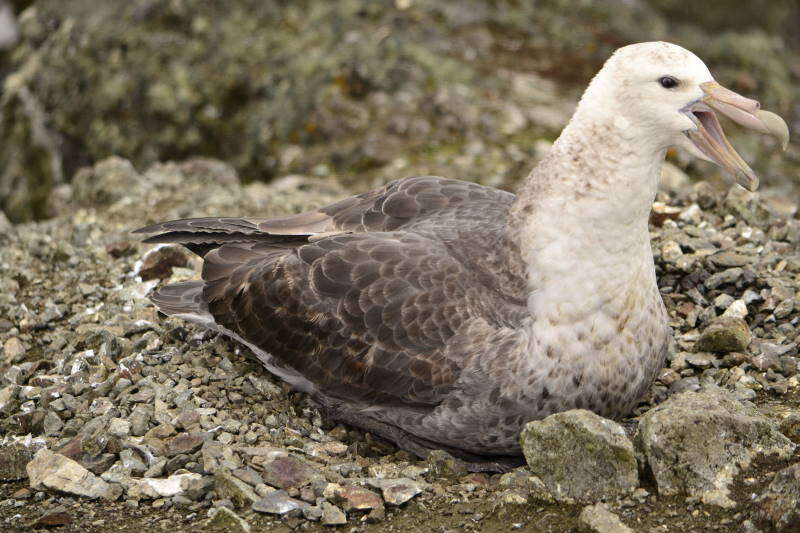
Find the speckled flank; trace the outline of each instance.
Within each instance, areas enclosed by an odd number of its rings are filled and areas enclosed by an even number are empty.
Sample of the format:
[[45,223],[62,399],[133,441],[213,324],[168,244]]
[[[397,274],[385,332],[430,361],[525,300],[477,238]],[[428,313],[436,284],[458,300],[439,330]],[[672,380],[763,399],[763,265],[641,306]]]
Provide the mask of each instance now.
[[155,235],[146,242],[179,242],[204,257],[203,281],[164,288],[153,297],[162,310],[233,334],[255,349],[269,368],[306,389],[331,416],[376,432],[419,454],[438,446],[468,458],[519,454],[518,434],[525,423],[566,409],[585,408],[611,418],[626,415],[651,384],[663,363],[670,333],[656,281],[647,223],[665,150],[686,126],[678,110],[697,95],[692,87],[665,95],[654,81],[664,70],[689,81],[705,81],[709,75],[703,63],[689,52],[663,43],[649,43],[621,49],[592,81],[573,118],[549,154],[529,176],[517,196],[475,184],[429,176],[407,178],[311,212],[282,219],[197,219],[168,222],[141,230]]

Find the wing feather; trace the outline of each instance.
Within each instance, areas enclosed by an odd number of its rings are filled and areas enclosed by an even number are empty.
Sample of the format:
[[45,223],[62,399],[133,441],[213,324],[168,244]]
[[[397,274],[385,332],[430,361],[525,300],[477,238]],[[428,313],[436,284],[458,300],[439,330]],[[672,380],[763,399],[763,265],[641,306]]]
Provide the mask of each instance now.
[[470,202],[483,202],[491,212],[492,205],[508,206],[514,198],[512,194],[467,182],[432,176],[417,176],[391,182],[382,188],[342,200],[315,210],[287,217],[267,218],[205,217],[162,222],[137,229],[134,233],[153,234],[142,241],[148,243],[179,243],[202,256],[220,245],[255,242],[286,244],[305,242],[317,236],[325,237],[348,232],[393,231],[422,224],[442,212]]
[[447,348],[476,321],[507,325],[525,314],[507,296],[518,292],[514,281],[502,292],[475,262],[486,256],[483,242],[472,242],[473,250],[458,243],[462,231],[469,231],[490,243],[498,241],[497,227],[486,223],[503,220],[514,195],[474,184],[430,176],[423,176],[394,181],[381,189],[354,196],[310,212],[283,218],[202,218],[171,221],[142,228],[137,232],[153,234],[144,241],[181,243],[204,257],[203,281],[182,291],[159,290],[152,299],[167,313],[178,314],[185,303],[210,314],[218,325],[230,330],[311,381],[327,395],[379,405],[400,405],[428,410],[439,402],[458,378],[469,352]]
[[[482,286],[441,244],[419,235],[389,233],[341,235],[294,249],[268,252],[258,261],[251,261],[249,253],[264,253],[254,249],[241,249],[239,245],[226,245],[206,256],[204,278],[209,286],[204,293],[210,313],[218,323],[269,353],[313,382],[322,391],[352,400],[367,400],[374,404],[428,405],[439,401],[456,380],[465,361],[447,354],[447,342],[473,318],[487,316],[486,307],[496,304],[496,297]],[[445,277],[420,275],[433,268]]]

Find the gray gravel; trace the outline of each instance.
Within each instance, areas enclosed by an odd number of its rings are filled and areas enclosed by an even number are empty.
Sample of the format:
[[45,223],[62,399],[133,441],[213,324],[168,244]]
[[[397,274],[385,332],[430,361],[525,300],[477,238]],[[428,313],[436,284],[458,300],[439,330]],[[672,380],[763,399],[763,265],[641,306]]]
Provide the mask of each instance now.
[[[155,165],[142,174],[122,159],[109,159],[81,172],[88,177],[61,191],[60,215],[49,221],[0,228],[0,432],[0,476],[3,480],[28,479],[28,486],[0,503],[0,511],[32,503],[60,518],[58,508],[77,498],[106,498],[129,508],[184,513],[189,523],[246,523],[303,525],[348,523],[358,528],[400,520],[409,513],[424,516],[426,506],[464,505],[478,528],[483,510],[527,506],[526,517],[559,495],[536,468],[523,468],[501,475],[468,474],[458,462],[441,452],[422,462],[384,441],[324,419],[305,397],[265,373],[240,346],[180,321],[159,317],[145,296],[156,285],[195,277],[199,261],[180,250],[164,248],[149,253],[126,232],[146,222],[175,217],[222,213],[281,214],[334,200],[345,192],[335,185],[312,190],[301,176],[271,185],[242,185],[231,179],[231,169],[215,162]],[[749,193],[718,191],[703,183],[680,193],[660,193],[659,201],[671,209],[651,228],[659,281],[675,333],[675,347],[658,379],[636,411],[642,418],[638,469],[655,474],[655,487],[626,460],[624,491],[599,494],[581,488],[592,484],[573,474],[571,498],[593,502],[602,497],[623,522],[645,517],[662,496],[687,498],[690,505],[713,505],[729,524],[773,521],[735,488],[751,475],[760,493],[786,493],[780,486],[767,490],[772,474],[798,459],[788,438],[799,441],[798,354],[800,222],[770,215],[770,204]],[[717,429],[714,445],[735,453],[719,458],[720,472],[687,466],[686,456],[718,448],[693,439],[692,425],[678,431],[689,416]],[[638,419],[610,426],[628,452]],[[588,445],[560,455],[573,463],[594,453]],[[666,434],[664,447],[656,447],[647,436]],[[665,451],[675,441],[685,444],[684,454]],[[83,195],[107,199],[92,207]],[[4,518],[9,526],[21,526],[14,514]],[[776,466],[752,468],[768,459]],[[578,448],[584,440],[568,438]]]

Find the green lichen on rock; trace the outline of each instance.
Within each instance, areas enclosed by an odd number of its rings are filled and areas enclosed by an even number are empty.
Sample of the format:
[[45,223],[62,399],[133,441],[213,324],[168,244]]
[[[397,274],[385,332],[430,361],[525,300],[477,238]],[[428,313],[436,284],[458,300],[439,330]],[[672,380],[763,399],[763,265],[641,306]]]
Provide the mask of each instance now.
[[635,438],[636,449],[641,461],[651,472],[661,495],[673,495],[683,493],[700,497],[706,502],[725,507],[736,505],[729,497],[729,486],[736,475],[748,467],[755,458],[772,454],[785,459],[791,455],[795,447],[779,430],[776,423],[761,415],[753,406],[740,403],[732,393],[713,387],[701,392],[686,392],[674,396],[642,416]]
[[0,442],[0,481],[9,481],[27,478],[26,465],[33,457],[36,449],[18,442]]
[[227,469],[221,468],[214,475],[214,485],[216,494],[220,498],[228,499],[233,503],[236,508],[249,508],[254,502],[258,501],[259,497],[249,485],[237,478]]
[[224,507],[217,507],[212,515],[207,522],[205,528],[209,531],[216,531],[228,533],[250,533],[251,529],[250,525],[233,511]]
[[591,501],[623,495],[632,491],[638,484],[637,464],[632,443],[618,424],[585,410],[572,410],[552,415],[542,420],[528,423],[521,432],[520,441],[523,453],[533,474],[540,478],[555,499],[573,499],[581,501]]
[[696,347],[698,351],[719,352],[740,352],[746,350],[752,339],[752,335],[747,324],[743,319],[734,317],[720,317],[711,323],[702,333],[697,343]]

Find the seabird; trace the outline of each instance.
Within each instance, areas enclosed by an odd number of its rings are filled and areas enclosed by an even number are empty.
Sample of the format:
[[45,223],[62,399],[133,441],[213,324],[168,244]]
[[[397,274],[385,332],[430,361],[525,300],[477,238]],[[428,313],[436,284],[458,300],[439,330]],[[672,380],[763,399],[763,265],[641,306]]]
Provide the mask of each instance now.
[[629,414],[662,367],[671,331],[656,280],[647,224],[666,150],[676,145],[727,170],[745,188],[755,191],[759,179],[726,140],[715,113],[788,143],[788,127],[777,115],[759,109],[759,103],[721,87],[696,55],[672,43],[648,42],[617,49],[589,84],[574,114],[552,148],[514,194],[476,184],[433,176],[408,177],[315,210],[283,218],[197,218],[165,222],[136,230],[151,235],[145,243],[179,243],[203,258],[202,279],[164,286],[150,297],[161,312],[213,329],[249,346],[266,368],[312,398],[329,417],[382,436],[423,458],[433,449],[443,449],[464,460],[472,470],[502,470],[520,461],[519,433],[524,424],[567,409],[583,408],[614,419]]

